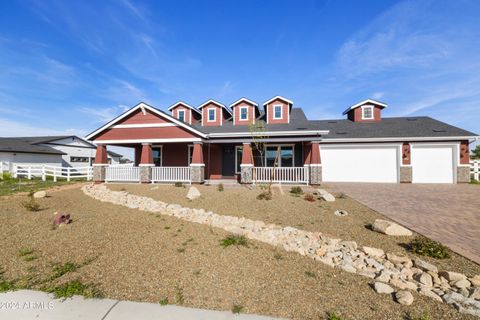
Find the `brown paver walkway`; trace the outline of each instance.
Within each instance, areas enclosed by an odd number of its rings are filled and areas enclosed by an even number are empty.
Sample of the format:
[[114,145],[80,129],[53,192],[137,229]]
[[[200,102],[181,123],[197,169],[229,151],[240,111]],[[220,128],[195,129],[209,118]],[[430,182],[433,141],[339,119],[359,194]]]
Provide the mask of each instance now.
[[448,246],[456,252],[480,264],[480,186],[464,184],[452,185],[428,184],[383,184],[361,183],[329,183],[324,186],[332,191],[342,192],[371,208],[413,230]]

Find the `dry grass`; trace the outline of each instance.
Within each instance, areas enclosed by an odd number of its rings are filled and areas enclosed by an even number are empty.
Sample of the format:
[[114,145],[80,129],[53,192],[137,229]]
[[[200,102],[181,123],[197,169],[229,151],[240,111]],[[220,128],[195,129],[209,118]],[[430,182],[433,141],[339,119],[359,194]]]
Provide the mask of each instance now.
[[[222,230],[179,220],[171,217],[152,214],[96,201],[84,195],[77,189],[55,192],[50,198],[38,200],[45,210],[35,213],[27,211],[19,204],[23,197],[0,198],[0,257],[0,269],[5,270],[2,281],[27,279],[27,286],[35,288],[65,288],[68,283],[80,283],[90,285],[107,297],[156,303],[168,301],[186,306],[224,310],[233,310],[232,306],[242,306],[241,312],[254,313],[298,319],[324,319],[331,311],[341,314],[343,319],[365,319],[376,318],[403,319],[407,313],[418,314],[426,311],[437,319],[474,319],[459,313],[451,307],[417,295],[414,305],[407,307],[395,303],[389,296],[376,294],[369,286],[369,279],[327,267],[311,259],[258,242],[249,240],[250,246],[222,246],[218,244],[230,234]],[[312,203],[285,194],[283,202],[255,200],[257,192],[246,192],[242,199],[243,203],[250,197],[253,203],[274,206],[271,214],[250,212],[250,216],[287,224],[292,221],[283,211],[275,213],[286,203],[297,200],[304,205],[294,210],[296,203],[289,205],[290,215],[300,215],[298,220],[306,230],[318,228],[326,204],[319,201]],[[188,191],[184,188],[164,187],[151,191],[151,186],[123,185],[127,190],[145,194],[150,192],[163,200],[182,199]],[[216,212],[232,214],[238,208],[232,197],[237,191],[226,188],[222,193],[211,187],[212,192],[227,200],[222,200],[223,209]],[[51,229],[53,211],[71,212],[74,222],[56,230]],[[26,263],[18,253],[24,247],[34,251],[38,259]],[[316,213],[316,220],[311,213],[302,218],[305,205],[312,205]],[[200,189],[208,197],[207,186]],[[48,280],[55,274],[62,274],[57,278]],[[177,248],[183,248],[185,252],[178,252]],[[210,203],[219,199],[211,198]]]

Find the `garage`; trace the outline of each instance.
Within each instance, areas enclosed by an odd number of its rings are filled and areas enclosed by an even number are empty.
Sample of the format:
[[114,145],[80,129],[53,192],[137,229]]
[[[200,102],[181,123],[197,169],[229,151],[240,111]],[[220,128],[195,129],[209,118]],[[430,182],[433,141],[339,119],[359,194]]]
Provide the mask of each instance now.
[[339,145],[328,145],[322,144],[320,150],[322,165],[322,179],[326,182],[370,182],[397,183],[399,174],[400,149],[400,145]]
[[455,171],[456,163],[454,155],[456,154],[456,145],[415,144],[411,144],[412,183],[455,183]]

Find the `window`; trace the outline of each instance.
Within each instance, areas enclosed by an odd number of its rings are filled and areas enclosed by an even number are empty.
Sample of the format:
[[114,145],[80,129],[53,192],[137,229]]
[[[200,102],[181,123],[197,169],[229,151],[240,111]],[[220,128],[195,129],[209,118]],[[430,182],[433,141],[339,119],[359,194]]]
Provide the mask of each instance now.
[[235,160],[236,166],[236,172],[234,173],[240,174],[241,172],[241,165],[243,150],[243,146],[236,146]]
[[278,145],[274,146],[270,145],[266,147],[265,154],[266,159],[265,163],[267,167],[274,167],[276,162],[277,167],[294,167],[294,149],[292,145],[288,146],[284,145]]
[[247,120],[248,118],[248,107],[240,107],[240,120]]
[[70,162],[77,162],[88,163],[89,161],[89,157],[77,157],[71,156],[70,158]]
[[208,121],[210,122],[214,122],[216,119],[216,109],[214,108],[210,108],[206,111],[208,111]]
[[188,165],[190,165],[192,161],[193,153],[193,147],[195,146],[191,145],[188,145]]
[[274,113],[273,118],[276,119],[281,119],[282,117],[282,106],[280,105],[276,105],[272,108],[274,108]]
[[362,109],[362,119],[373,119],[373,106],[363,106]]
[[184,122],[185,122],[185,110],[179,110],[178,113],[178,119]]
[[152,148],[153,160],[154,163],[156,167],[162,166],[162,147],[160,146],[161,147],[156,147]]

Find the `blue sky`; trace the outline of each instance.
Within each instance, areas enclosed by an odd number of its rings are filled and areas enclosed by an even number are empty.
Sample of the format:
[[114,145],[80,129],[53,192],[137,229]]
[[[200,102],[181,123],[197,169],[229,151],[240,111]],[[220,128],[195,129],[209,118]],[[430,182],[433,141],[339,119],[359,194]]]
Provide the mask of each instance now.
[[136,103],[143,101],[163,110],[180,99],[197,106],[211,97],[228,105],[243,95],[260,103],[276,95],[282,95],[294,100],[296,106],[302,107],[310,118],[339,118],[346,107],[366,98],[376,98],[389,104],[383,116],[427,115],[475,132],[480,132],[480,1],[250,1],[144,1],[122,0],[90,1],[38,1],[2,1],[0,5],[0,136],[13,136],[73,133],[83,136]]

